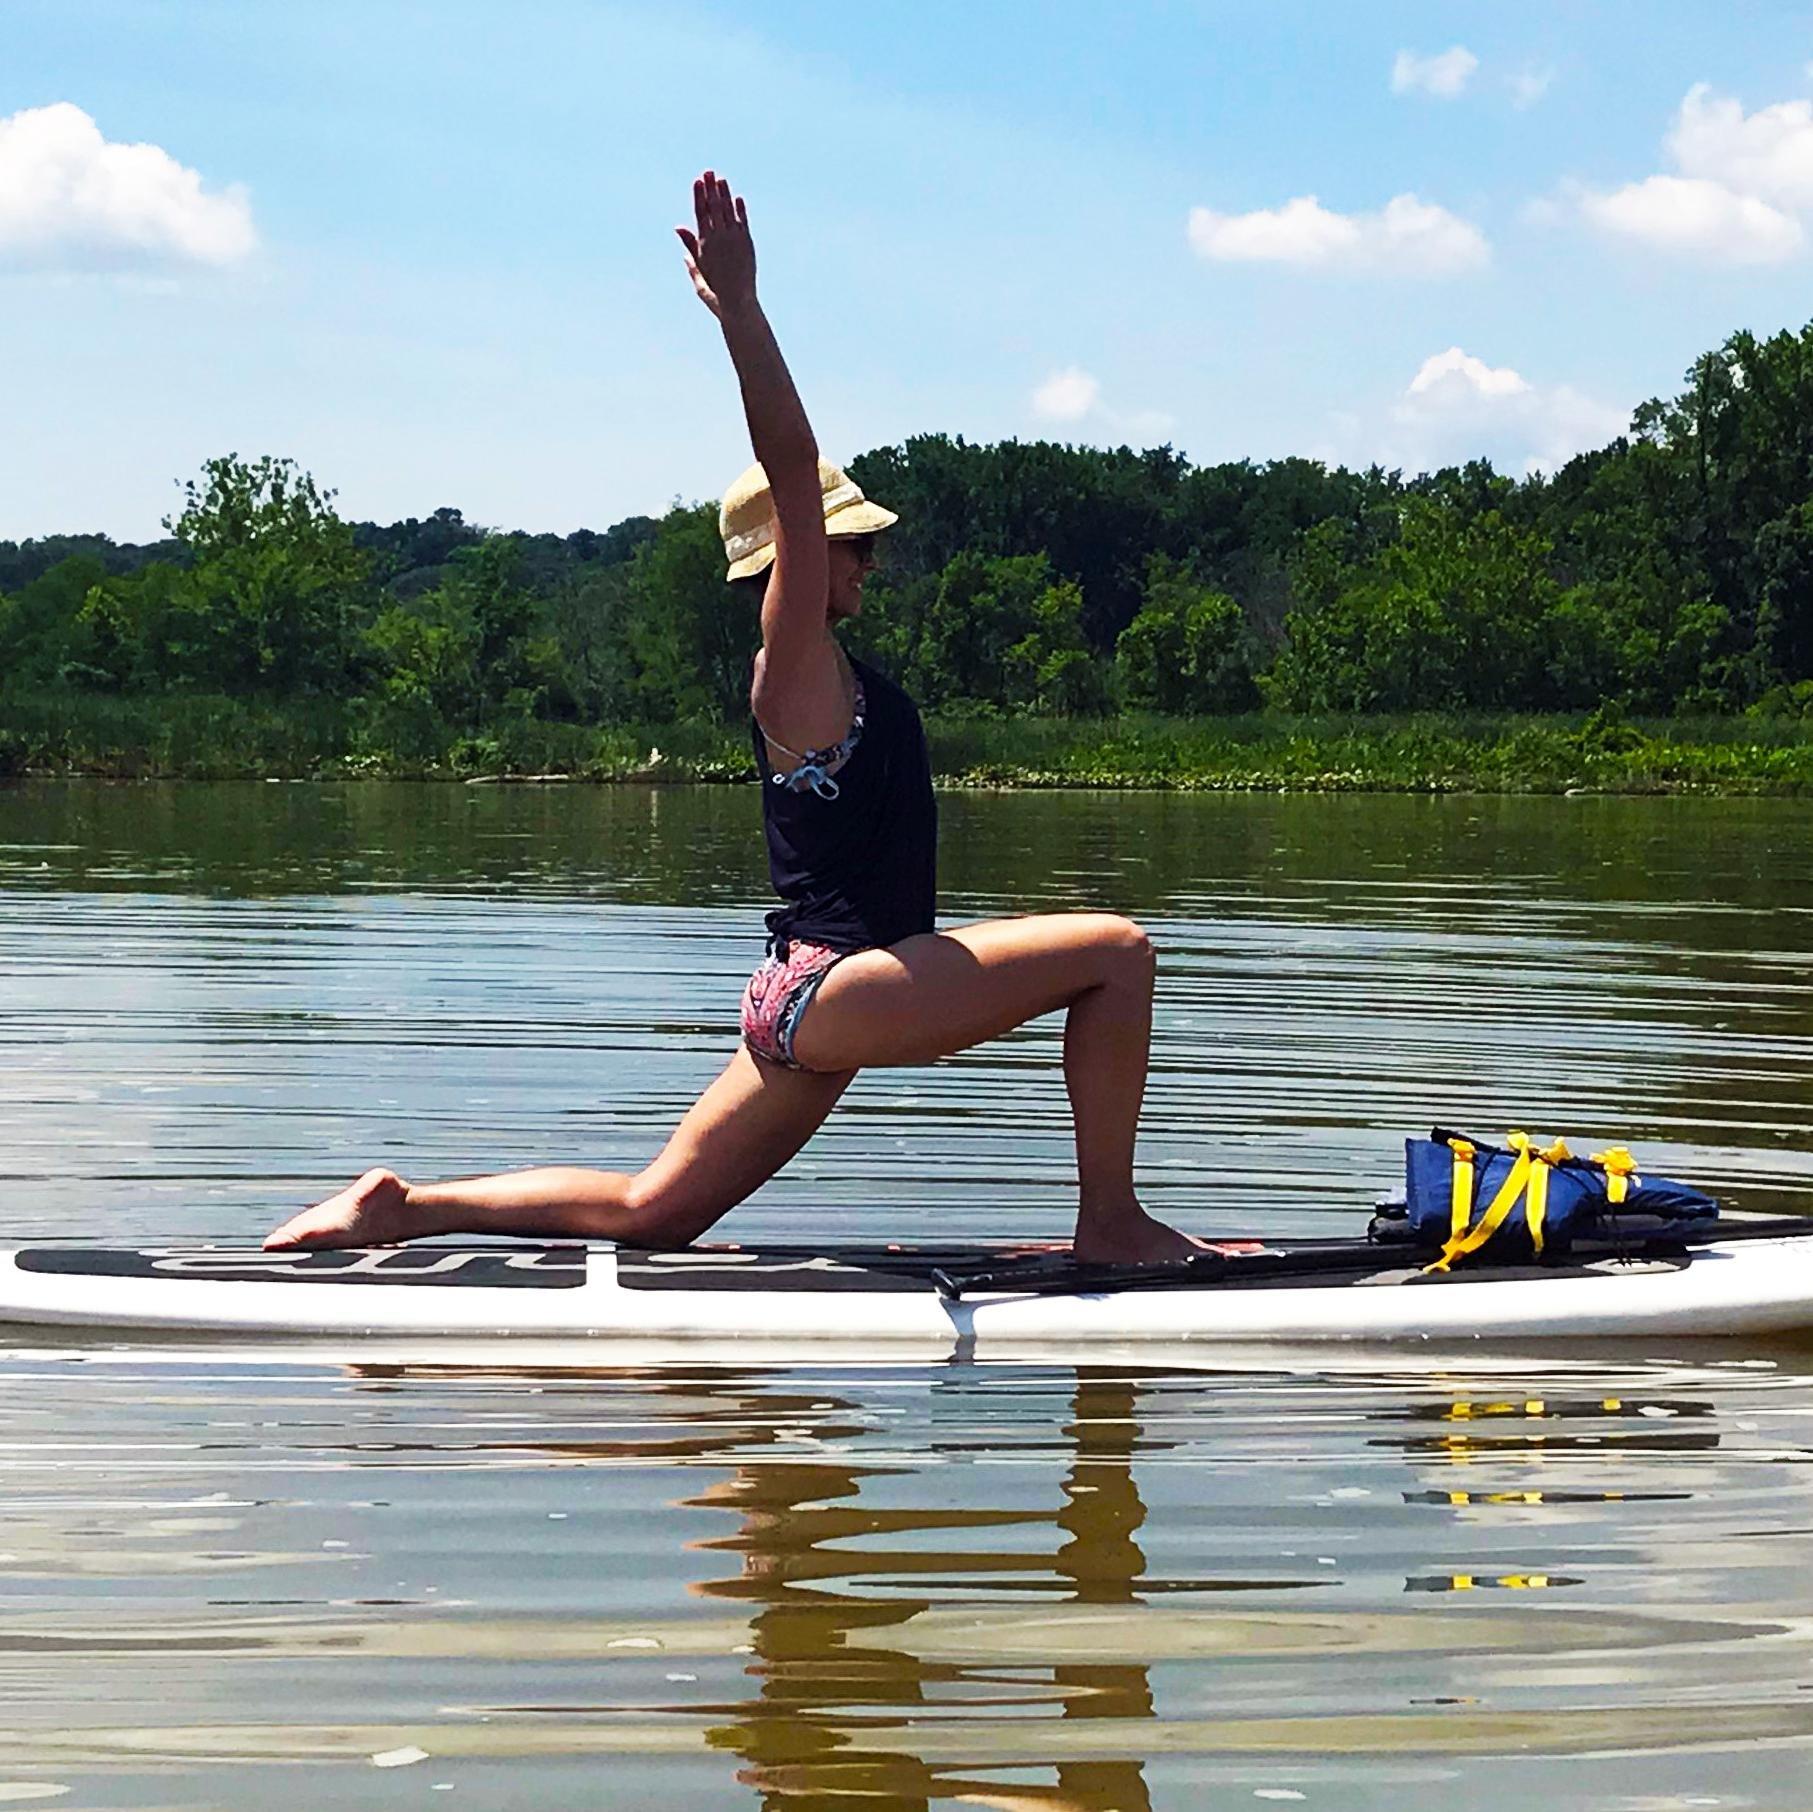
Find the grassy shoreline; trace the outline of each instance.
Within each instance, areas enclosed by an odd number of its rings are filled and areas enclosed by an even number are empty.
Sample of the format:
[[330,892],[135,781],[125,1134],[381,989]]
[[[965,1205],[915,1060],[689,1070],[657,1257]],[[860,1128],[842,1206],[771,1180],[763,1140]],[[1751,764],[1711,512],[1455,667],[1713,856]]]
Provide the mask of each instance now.
[[[1589,717],[1515,716],[1165,718],[1133,714],[1103,719],[928,719],[934,770],[941,785],[963,787],[1420,792],[1813,794],[1813,719],[1630,719],[1604,710]],[[153,699],[70,694],[0,698],[0,775],[140,779],[416,779],[479,783],[537,778],[599,783],[740,783],[755,775],[745,730],[709,724],[603,727],[513,719],[472,735],[435,722],[326,701],[264,701],[185,695]]]

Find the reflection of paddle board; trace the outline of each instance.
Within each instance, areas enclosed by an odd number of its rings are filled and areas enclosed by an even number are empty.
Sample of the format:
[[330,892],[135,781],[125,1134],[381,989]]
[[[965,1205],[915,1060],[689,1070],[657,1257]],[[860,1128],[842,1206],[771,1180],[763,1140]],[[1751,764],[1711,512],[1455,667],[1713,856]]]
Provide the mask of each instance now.
[[1427,1277],[1391,1250],[1355,1241],[1232,1245],[1188,1271],[1078,1269],[1053,1250],[1014,1248],[715,1246],[660,1254],[596,1245],[436,1245],[310,1253],[177,1246],[140,1249],[30,1247],[0,1252],[0,1323],[240,1335],[523,1336],[636,1340],[749,1340],[796,1347],[825,1342],[974,1343],[983,1357],[994,1347],[1066,1349],[1159,1342],[1577,1338],[1751,1334],[1813,1329],[1813,1236],[1742,1226],[1698,1247],[1556,1265],[1485,1268]]

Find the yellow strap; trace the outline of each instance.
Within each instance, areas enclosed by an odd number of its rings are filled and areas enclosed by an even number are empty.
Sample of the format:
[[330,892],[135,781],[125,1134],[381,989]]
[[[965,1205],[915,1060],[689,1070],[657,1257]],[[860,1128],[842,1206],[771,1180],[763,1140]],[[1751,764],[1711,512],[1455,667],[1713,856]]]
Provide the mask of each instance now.
[[1447,1141],[1454,1156],[1451,1186],[1451,1240],[1463,1237],[1471,1218],[1474,1183],[1474,1158],[1477,1150],[1471,1142],[1460,1138],[1452,1138]]
[[1507,1135],[1507,1146],[1518,1155],[1510,1173],[1478,1223],[1469,1228],[1473,1196],[1475,1146],[1465,1139],[1451,1138],[1447,1142],[1454,1154],[1450,1237],[1439,1258],[1425,1269],[1425,1273],[1448,1271],[1455,1259],[1479,1249],[1499,1230],[1527,1188],[1526,1221],[1536,1255],[1544,1250],[1546,1203],[1550,1168],[1573,1157],[1564,1140],[1559,1138],[1540,1150],[1526,1133],[1514,1130]]
[[1534,1253],[1539,1256],[1543,1249],[1547,1189],[1550,1170],[1546,1162],[1538,1157],[1533,1160],[1528,1185],[1528,1197],[1526,1209],[1526,1222]]
[[1614,1206],[1623,1203],[1627,1198],[1629,1187],[1633,1183],[1640,1188],[1642,1183],[1633,1154],[1626,1147],[1616,1146],[1600,1153],[1592,1154],[1591,1161],[1602,1166],[1606,1173],[1608,1202]]
[[[1463,1223],[1459,1232],[1452,1234],[1438,1259],[1425,1268],[1425,1273],[1446,1272],[1454,1260],[1482,1247],[1502,1225],[1526,1187],[1534,1166],[1526,1135],[1512,1134],[1512,1141],[1519,1154],[1509,1174],[1485,1212],[1469,1231]],[[1460,1167],[1457,1153],[1457,1172]]]
[[1563,1140],[1557,1139],[1548,1148],[1530,1153],[1533,1163],[1529,1186],[1526,1220],[1534,1253],[1540,1257],[1543,1250],[1548,1184],[1552,1166],[1571,1159],[1571,1152]]

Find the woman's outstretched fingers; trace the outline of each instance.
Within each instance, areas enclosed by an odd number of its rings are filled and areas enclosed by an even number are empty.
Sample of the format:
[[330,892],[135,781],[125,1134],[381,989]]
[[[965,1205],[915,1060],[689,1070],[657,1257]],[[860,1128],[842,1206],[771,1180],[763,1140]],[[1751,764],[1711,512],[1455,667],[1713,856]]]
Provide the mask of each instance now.
[[755,255],[741,201],[733,196],[727,184],[707,170],[694,183],[695,227],[676,229],[684,249],[688,273],[700,298],[722,322],[727,308],[737,310],[753,298],[755,290]]

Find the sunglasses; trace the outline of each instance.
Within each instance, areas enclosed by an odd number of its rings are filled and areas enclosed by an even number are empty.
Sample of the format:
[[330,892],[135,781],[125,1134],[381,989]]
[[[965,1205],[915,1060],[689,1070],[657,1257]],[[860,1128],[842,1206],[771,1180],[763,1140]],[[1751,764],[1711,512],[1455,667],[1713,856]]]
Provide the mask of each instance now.
[[859,561],[872,563],[876,560],[880,538],[878,533],[872,533],[835,537],[839,545],[848,548]]

